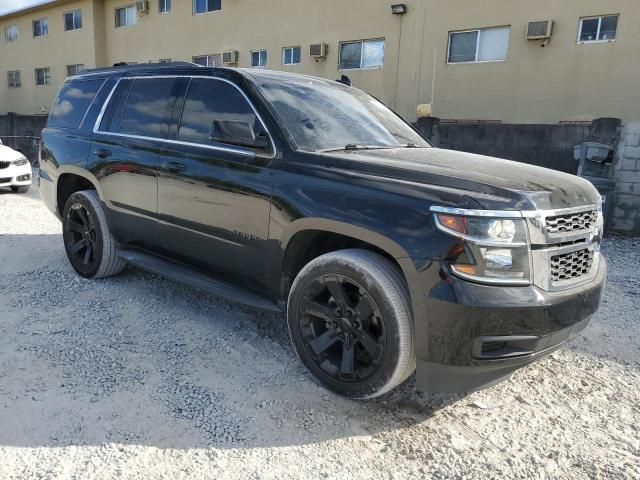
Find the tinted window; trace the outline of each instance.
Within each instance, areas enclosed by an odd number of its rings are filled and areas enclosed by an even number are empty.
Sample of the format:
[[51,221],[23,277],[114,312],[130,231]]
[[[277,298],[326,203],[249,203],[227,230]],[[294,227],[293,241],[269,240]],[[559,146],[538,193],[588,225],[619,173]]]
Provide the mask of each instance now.
[[157,79],[136,79],[128,95],[119,125],[115,116],[110,130],[132,135],[160,138],[165,138],[167,134],[169,119],[175,100],[173,91],[177,80],[172,78],[159,78]]
[[205,144],[213,144],[210,138],[211,128],[214,121],[222,121],[241,122],[250,124],[256,134],[263,130],[252,108],[242,94],[233,86],[223,81],[203,79],[193,79],[189,87],[183,111],[179,132],[178,139],[182,141]]
[[77,128],[80,124],[89,107],[103,83],[103,80],[87,80],[85,81],[74,81],[66,83],[61,90],[52,109],[47,126],[62,128]]

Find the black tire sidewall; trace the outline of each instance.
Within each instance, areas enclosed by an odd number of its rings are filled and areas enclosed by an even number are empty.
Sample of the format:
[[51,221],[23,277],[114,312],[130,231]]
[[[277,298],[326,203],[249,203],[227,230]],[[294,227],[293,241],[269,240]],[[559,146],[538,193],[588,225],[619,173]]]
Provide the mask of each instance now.
[[[63,224],[63,242],[67,256],[74,270],[80,275],[86,278],[93,278],[98,272],[102,262],[104,245],[103,244],[103,226],[100,222],[99,217],[90,200],[83,193],[75,193],[69,197],[64,208],[62,220]],[[71,255],[69,250],[70,242],[70,234],[67,230],[66,225],[69,211],[75,204],[79,204],[86,208],[90,215],[95,226],[96,234],[95,252],[94,253],[96,260],[89,268],[84,267],[82,263],[77,261],[75,257]]]
[[[387,385],[393,376],[398,364],[400,353],[400,341],[398,323],[394,312],[375,278],[366,274],[370,278],[365,278],[360,272],[348,265],[334,262],[316,266],[308,270],[295,286],[291,293],[287,310],[287,321],[292,342],[301,361],[321,383],[329,389],[341,395],[355,399],[359,398],[364,399],[373,396]],[[325,274],[337,274],[350,278],[365,288],[369,286],[367,290],[380,310],[384,325],[386,337],[385,350],[382,361],[377,371],[370,377],[360,382],[348,383],[339,381],[331,377],[315,363],[307,351],[301,334],[298,314],[300,302],[307,288],[315,279]]]

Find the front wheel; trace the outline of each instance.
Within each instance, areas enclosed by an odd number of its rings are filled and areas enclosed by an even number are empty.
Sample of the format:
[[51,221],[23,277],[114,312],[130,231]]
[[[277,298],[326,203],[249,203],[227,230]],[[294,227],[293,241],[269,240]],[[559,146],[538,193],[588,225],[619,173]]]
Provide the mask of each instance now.
[[295,279],[289,296],[287,314],[290,336],[300,360],[321,383],[338,394],[357,399],[374,398],[389,392],[407,379],[415,369],[413,322],[407,285],[397,266],[383,256],[366,250],[350,249],[330,253],[317,258],[304,267]]

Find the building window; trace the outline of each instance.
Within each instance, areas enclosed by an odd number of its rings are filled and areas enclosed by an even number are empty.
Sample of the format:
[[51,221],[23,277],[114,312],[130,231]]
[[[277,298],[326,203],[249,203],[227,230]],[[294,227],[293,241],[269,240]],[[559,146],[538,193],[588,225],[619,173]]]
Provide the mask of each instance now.
[[75,64],[71,65],[67,65],[67,76],[72,76],[76,75],[85,69],[85,65],[83,64]]
[[449,33],[448,59],[448,63],[466,63],[481,62],[504,61],[507,57],[511,27],[500,27],[496,28],[491,28]]
[[11,88],[16,88],[21,87],[21,76],[20,71],[9,71],[8,74],[8,87]]
[[44,36],[48,35],[48,22],[47,18],[40,18],[42,19],[33,20],[33,36],[36,37]]
[[364,41],[346,42],[340,43],[340,49],[339,70],[378,68],[383,67],[385,42],[384,40],[362,40]]
[[115,24],[116,28],[121,27],[132,26],[137,23],[137,13],[135,4],[123,7],[117,8],[115,10]]
[[51,75],[49,66],[42,68],[36,68],[35,71],[36,85],[51,85]]
[[619,15],[610,15],[608,16],[604,16],[584,18],[580,19],[580,22],[578,38],[578,43],[603,42],[614,41],[616,38]]
[[218,67],[222,65],[222,58],[221,54],[214,54],[210,55],[193,56],[193,63],[206,67]]
[[171,63],[172,60],[169,58],[163,58],[159,59],[159,61],[160,64],[164,64]]
[[251,67],[267,67],[268,54],[266,49],[261,49],[263,50],[251,51]]
[[297,65],[301,63],[301,47],[287,47],[283,49],[283,65]]
[[12,25],[5,28],[5,41],[8,43],[16,42],[18,38],[18,26],[16,25]]
[[82,13],[80,9],[64,13],[64,25],[65,31],[70,31],[77,30],[82,28]]
[[172,8],[172,4],[171,0],[159,0],[159,13],[167,13],[171,12]]
[[197,15],[198,14],[209,13],[207,12],[217,11],[221,10],[221,6],[222,0],[193,0],[193,13]]

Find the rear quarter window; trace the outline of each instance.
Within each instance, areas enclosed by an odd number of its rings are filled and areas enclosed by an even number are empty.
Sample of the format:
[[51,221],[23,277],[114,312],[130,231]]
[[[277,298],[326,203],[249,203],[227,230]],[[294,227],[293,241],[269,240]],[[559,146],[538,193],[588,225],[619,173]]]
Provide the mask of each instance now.
[[54,104],[48,120],[48,127],[61,128],[78,128],[80,125],[87,111],[104,82],[104,80],[75,80],[66,83],[62,88]]

